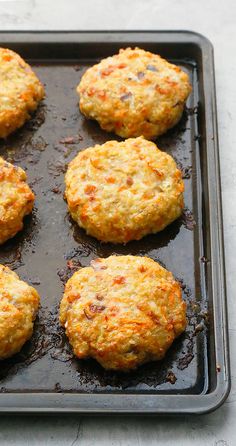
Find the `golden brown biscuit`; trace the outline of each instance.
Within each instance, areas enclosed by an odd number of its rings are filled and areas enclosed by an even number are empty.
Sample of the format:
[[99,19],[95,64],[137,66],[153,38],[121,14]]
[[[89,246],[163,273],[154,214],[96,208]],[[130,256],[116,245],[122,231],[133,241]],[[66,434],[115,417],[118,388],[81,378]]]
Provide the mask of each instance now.
[[191,87],[188,75],[178,67],[168,62],[160,56],[138,48],[126,48],[125,50],[121,49],[118,54],[107,58],[87,70],[83,76],[77,90],[80,96],[80,111],[88,118],[97,120],[103,130],[114,132],[123,138],[142,136],[148,139],[152,139],[164,133],[178,122],[182,115],[185,103],[191,91]]
[[7,267],[0,264],[0,360],[7,358],[19,352],[26,341],[31,337],[33,330],[33,322],[36,316],[39,304],[39,295],[35,289],[19,279],[18,275]]
[[23,217],[31,213],[34,203],[34,194],[26,182],[26,174],[23,169],[5,161],[0,156],[0,245],[10,238],[14,237],[18,231],[20,231],[23,227]]
[[44,97],[44,88],[28,64],[16,53],[8,49],[0,48],[0,138],[4,138],[6,137],[24,124],[30,117],[30,113],[36,109],[40,100]]
[[78,270],[67,282],[60,308],[60,322],[64,326],[75,355],[79,358],[93,357],[106,369],[120,370],[127,371],[149,361],[162,359],[176,337],[184,331],[186,326],[186,305],[182,299],[180,285],[175,280],[172,274],[148,257],[122,256],[112,256],[106,259],[97,259],[91,262],[91,266]]
[[102,145],[97,145],[80,152],[70,163],[65,177],[66,187],[65,196],[67,200],[70,213],[75,221],[89,234],[104,242],[125,243],[131,240],[138,240],[149,233],[155,233],[162,230],[181,215],[183,204],[183,194],[184,186],[180,171],[177,167],[175,162],[171,156],[159,150],[154,143],[139,137],[121,142],[109,141]]

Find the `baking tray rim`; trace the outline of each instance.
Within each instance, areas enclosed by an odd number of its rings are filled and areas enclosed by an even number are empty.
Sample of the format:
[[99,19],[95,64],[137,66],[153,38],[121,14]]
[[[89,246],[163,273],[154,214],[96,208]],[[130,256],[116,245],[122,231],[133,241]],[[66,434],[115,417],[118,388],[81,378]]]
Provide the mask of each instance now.
[[[208,179],[208,186],[210,225],[210,238],[212,254],[211,271],[214,317],[216,356],[216,364],[220,364],[220,373],[216,373],[216,385],[214,390],[208,394],[190,395],[156,395],[152,394],[146,395],[136,394],[134,399],[134,394],[112,394],[56,393],[40,392],[1,394],[0,413],[87,413],[102,414],[106,413],[175,414],[193,413],[198,414],[208,413],[218,408],[226,399],[230,391],[231,384],[230,377],[228,328],[227,319],[225,273],[221,193],[218,140],[213,47],[209,39],[202,35],[193,31],[183,30],[139,30],[71,31],[34,31],[29,30],[15,31],[0,31],[1,43],[58,43],[81,43],[104,42],[104,37],[111,36],[110,43],[122,43],[121,37],[134,44],[150,42],[150,39],[156,43],[177,44],[194,44],[200,47],[202,57],[203,87],[205,99],[205,115],[207,116],[206,137]],[[27,41],[30,35],[32,41]],[[218,301],[216,310],[216,296]]]

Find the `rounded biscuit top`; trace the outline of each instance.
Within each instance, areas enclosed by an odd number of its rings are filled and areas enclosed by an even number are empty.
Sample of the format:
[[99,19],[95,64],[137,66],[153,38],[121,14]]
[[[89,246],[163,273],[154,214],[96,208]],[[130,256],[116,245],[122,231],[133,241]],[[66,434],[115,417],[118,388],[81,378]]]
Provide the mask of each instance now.
[[26,182],[26,174],[24,170],[6,161],[0,157],[0,245],[9,239],[15,236],[17,232],[23,228],[23,218],[31,212],[33,207],[35,197],[34,194]]
[[18,353],[26,341],[31,337],[33,330],[33,323],[37,313],[40,298],[36,290],[25,282],[19,279],[18,275],[7,267],[0,264],[0,361]]
[[188,74],[175,65],[170,63],[156,54],[137,48],[120,49],[118,54],[105,59],[88,69],[82,77],[77,89],[80,96],[80,111],[88,118],[97,120],[103,130],[114,132],[124,138],[143,136],[148,139],[153,139],[164,133],[178,122],[182,115],[185,103],[191,91],[191,87]]
[[24,124],[26,120],[30,118],[30,113],[35,110],[40,100],[42,100],[44,96],[44,88],[43,86],[31,68],[17,53],[8,49],[0,48],[0,138],[5,138]]
[[183,208],[183,194],[184,186],[181,173],[172,157],[166,153],[159,150],[154,143],[139,137],[121,142],[109,141],[104,144],[91,147],[79,153],[70,163],[65,177],[66,187],[65,195],[72,218],[89,234],[104,242],[125,243],[131,240],[138,240],[147,234],[159,232],[180,216]]
[[149,361],[162,359],[175,338],[185,330],[186,324],[186,305],[182,298],[180,284],[174,279],[173,275],[152,259],[145,257],[132,256],[111,256],[105,259],[96,259],[91,262],[90,266],[80,269],[69,280],[66,285],[64,294],[60,307],[60,322],[65,327],[67,336],[76,356],[80,358],[94,357],[105,369],[121,370],[127,371],[135,368],[139,365]]

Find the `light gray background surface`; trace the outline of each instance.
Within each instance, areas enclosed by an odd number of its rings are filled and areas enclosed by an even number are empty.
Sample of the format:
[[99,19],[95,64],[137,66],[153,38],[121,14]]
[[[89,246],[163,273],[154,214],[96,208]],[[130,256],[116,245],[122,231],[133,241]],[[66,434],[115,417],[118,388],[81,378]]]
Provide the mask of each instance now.
[[220,149],[225,240],[229,319],[231,353],[232,387],[231,393],[225,404],[214,413],[203,416],[187,416],[178,418],[124,417],[81,417],[77,416],[35,417],[0,416],[0,446],[22,446],[49,445],[88,446],[92,445],[105,446],[152,446],[156,445],[175,446],[195,445],[208,446],[236,446],[236,373],[234,368],[236,364],[236,297],[235,293],[236,283],[236,135],[235,129],[236,123],[236,5],[234,0],[121,0],[0,0],[0,30],[28,30],[55,29],[60,30],[73,29],[77,30],[116,29],[133,30],[158,29],[186,29],[199,32],[207,36],[213,43],[215,50],[215,59]]

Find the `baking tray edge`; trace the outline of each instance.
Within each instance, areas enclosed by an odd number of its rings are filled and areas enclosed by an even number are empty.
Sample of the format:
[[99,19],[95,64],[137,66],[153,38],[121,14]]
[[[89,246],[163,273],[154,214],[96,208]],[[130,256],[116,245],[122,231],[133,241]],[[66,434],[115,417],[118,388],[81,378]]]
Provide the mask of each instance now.
[[137,43],[153,40],[158,36],[158,42],[189,44],[197,45],[202,53],[203,86],[205,97],[205,114],[208,124],[206,128],[206,140],[207,160],[210,231],[210,239],[212,258],[210,275],[212,280],[212,284],[215,337],[216,363],[220,365],[220,371],[216,378],[216,386],[213,392],[203,395],[170,395],[154,396],[136,395],[134,400],[133,395],[112,395],[112,408],[109,395],[99,394],[41,393],[22,394],[18,393],[1,395],[1,402],[0,413],[74,413],[115,414],[119,413],[140,414],[184,414],[188,413],[203,414],[216,409],[227,399],[230,389],[229,344],[228,340],[225,271],[221,194],[217,121],[213,47],[209,40],[200,34],[189,31],[153,31],[116,31],[8,31],[0,32],[1,42],[10,41],[17,43],[24,43],[28,41],[38,43],[58,43],[95,42],[104,41]]

